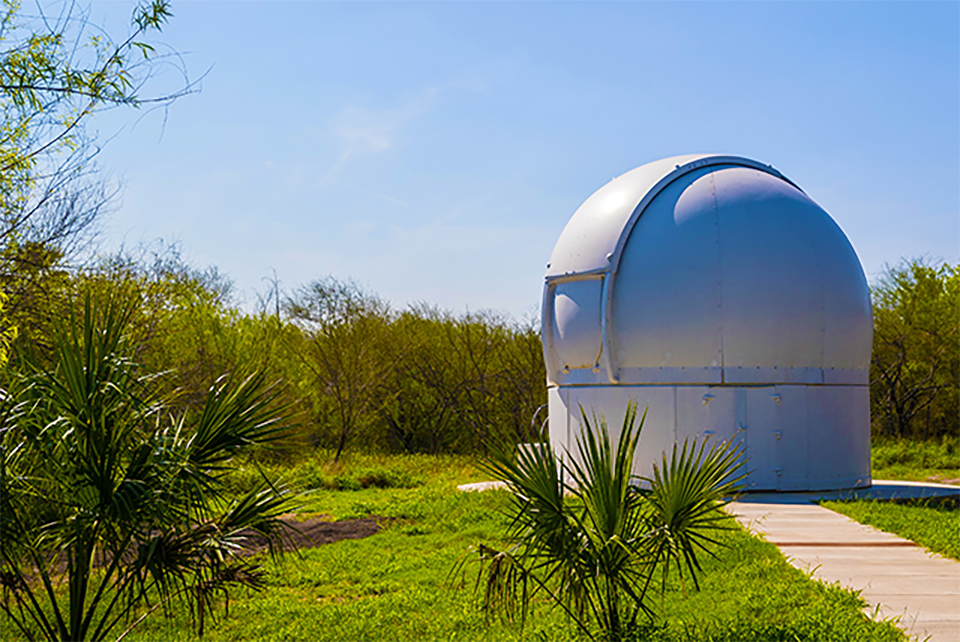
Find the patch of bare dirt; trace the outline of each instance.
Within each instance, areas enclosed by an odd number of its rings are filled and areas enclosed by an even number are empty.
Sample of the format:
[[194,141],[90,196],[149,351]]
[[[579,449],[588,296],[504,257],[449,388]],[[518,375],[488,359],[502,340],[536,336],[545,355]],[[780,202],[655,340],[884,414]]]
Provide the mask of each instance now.
[[[285,528],[282,537],[282,547],[284,551],[292,551],[317,547],[321,545],[349,539],[361,539],[376,534],[384,524],[392,519],[374,516],[367,518],[332,521],[328,521],[322,516],[301,521],[293,517],[282,517],[282,521],[291,528]],[[249,554],[264,552],[269,550],[267,539],[261,535],[253,533],[249,538],[250,543]]]

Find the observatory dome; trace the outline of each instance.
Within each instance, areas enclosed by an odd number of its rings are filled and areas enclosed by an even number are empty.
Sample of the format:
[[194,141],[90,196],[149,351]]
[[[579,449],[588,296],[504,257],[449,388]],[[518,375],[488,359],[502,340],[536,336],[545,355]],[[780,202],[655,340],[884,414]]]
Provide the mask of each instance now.
[[569,446],[578,427],[579,405],[605,415],[611,427],[619,424],[629,399],[649,409],[637,463],[641,471],[675,440],[697,435],[742,441],[751,462],[751,488],[793,490],[869,485],[869,430],[868,375],[872,342],[870,291],[855,251],[835,221],[796,185],[771,166],[734,156],[694,155],[671,158],[644,165],[613,180],[584,201],[563,230],[547,267],[542,308],[544,352],[548,375],[551,438]]

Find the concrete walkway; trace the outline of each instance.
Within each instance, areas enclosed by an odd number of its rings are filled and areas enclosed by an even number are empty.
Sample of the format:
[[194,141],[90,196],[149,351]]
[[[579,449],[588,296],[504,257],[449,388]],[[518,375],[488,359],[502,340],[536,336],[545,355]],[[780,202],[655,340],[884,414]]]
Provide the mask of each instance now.
[[[817,499],[840,498],[841,493],[770,493],[746,496],[728,506],[728,510],[748,529],[778,546],[792,565],[827,583],[838,582],[845,587],[859,591],[868,605],[867,612],[881,618],[901,616],[900,625],[910,636],[933,642],[960,642],[960,562],[929,553],[912,542],[858,523],[844,516],[814,504]],[[845,491],[841,497],[857,496],[871,498],[953,495],[960,493],[960,488],[925,484],[874,482],[873,488],[855,492]]]

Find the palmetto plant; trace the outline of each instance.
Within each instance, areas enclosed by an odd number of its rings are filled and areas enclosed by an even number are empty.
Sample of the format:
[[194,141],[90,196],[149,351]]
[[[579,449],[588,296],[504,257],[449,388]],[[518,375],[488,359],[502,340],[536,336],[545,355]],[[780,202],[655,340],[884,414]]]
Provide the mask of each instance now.
[[684,583],[689,578],[697,588],[701,553],[712,554],[716,531],[727,527],[720,508],[735,493],[743,463],[740,450],[728,444],[683,443],[654,466],[653,478],[639,479],[631,474],[643,420],[636,422],[636,405],[629,404],[617,446],[613,448],[604,419],[590,421],[581,408],[582,435],[577,439],[576,452],[559,459],[548,442],[517,452],[503,448],[481,464],[490,473],[507,484],[511,494],[509,547],[502,551],[483,544],[477,547],[481,564],[478,585],[483,587],[485,610],[513,619],[519,614],[523,620],[532,601],[542,595],[565,612],[587,637],[619,640],[638,624],[638,617],[652,618],[651,588],[662,590],[670,569],[675,569]]
[[97,640],[123,635],[151,612],[178,604],[188,604],[202,633],[204,618],[231,586],[260,586],[263,571],[240,555],[255,532],[275,542],[283,523],[278,520],[285,494],[268,483],[240,498],[227,498],[221,481],[238,451],[278,438],[285,429],[285,409],[276,403],[276,395],[259,374],[223,378],[211,387],[201,412],[189,421],[176,410],[172,400],[155,394],[154,378],[143,373],[130,358],[132,346],[125,345],[125,331],[136,301],[116,296],[96,304],[87,296],[81,317],[63,325],[55,343],[51,367],[34,366],[14,379],[0,406],[0,607],[26,639]]

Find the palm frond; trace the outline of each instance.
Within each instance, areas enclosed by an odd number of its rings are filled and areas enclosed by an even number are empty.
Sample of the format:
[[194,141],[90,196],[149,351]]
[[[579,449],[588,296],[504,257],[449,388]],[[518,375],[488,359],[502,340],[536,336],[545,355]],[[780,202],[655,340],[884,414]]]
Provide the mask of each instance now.
[[[654,466],[652,479],[640,479],[632,473],[646,413],[638,421],[636,404],[629,403],[615,448],[605,420],[580,410],[581,430],[577,438],[575,451],[558,458],[548,442],[519,450],[511,446],[495,449],[481,467],[506,484],[511,494],[509,548],[502,551],[482,544],[475,549],[480,565],[477,588],[483,587],[485,611],[510,619],[525,619],[534,595],[544,594],[593,638],[588,622],[594,622],[603,638],[621,639],[642,613],[652,619],[655,614],[646,597],[654,575],[675,565],[683,577],[689,575],[697,586],[701,568],[698,556],[718,543],[711,533],[726,526],[720,508],[741,482],[742,452],[726,444],[685,443]],[[650,487],[644,490],[636,483],[646,481]]]
[[695,587],[699,588],[698,576],[701,571],[698,555],[702,553],[713,555],[709,547],[718,543],[709,533],[727,528],[725,515],[720,509],[733,498],[746,475],[740,472],[744,465],[743,452],[739,445],[726,442],[715,443],[708,450],[706,440],[700,442],[685,440],[682,445],[674,444],[669,459],[664,452],[660,464],[653,465],[653,477],[644,479],[651,486],[644,496],[650,511],[646,521],[649,529],[648,544],[655,558],[665,564],[665,572],[673,565],[683,578],[685,568]]
[[197,426],[187,426],[184,416],[171,410],[171,398],[156,394],[155,377],[143,374],[126,342],[127,326],[138,301],[124,296],[97,301],[87,295],[79,316],[69,315],[54,338],[53,367],[44,367],[34,362],[19,376],[10,376],[10,391],[0,398],[0,586],[4,592],[0,607],[29,639],[100,639],[144,606],[143,618],[156,608],[178,602],[191,608],[201,629],[216,598],[226,600],[230,586],[260,586],[262,571],[242,556],[255,535],[266,539],[274,555],[283,526],[279,518],[286,501],[285,490],[267,484],[232,502],[225,502],[222,476],[232,457],[244,449],[276,439],[287,425],[287,411],[261,373],[219,380],[212,388]]
[[267,384],[264,372],[258,372],[247,375],[227,376],[220,377],[209,391],[193,436],[190,441],[190,460],[195,466],[216,471],[222,470],[221,466],[241,447],[270,442],[281,438],[289,427],[285,419],[288,408],[278,402],[279,392],[276,387]]

